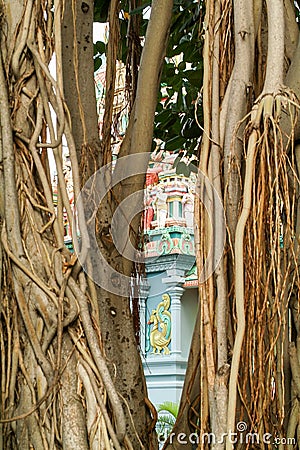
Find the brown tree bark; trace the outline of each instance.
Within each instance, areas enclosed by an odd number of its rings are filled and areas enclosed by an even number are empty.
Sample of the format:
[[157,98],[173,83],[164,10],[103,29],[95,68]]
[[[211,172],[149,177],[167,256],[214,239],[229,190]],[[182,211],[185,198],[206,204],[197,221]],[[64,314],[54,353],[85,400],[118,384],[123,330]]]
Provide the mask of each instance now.
[[[110,227],[117,207],[132,194],[139,193],[137,201],[140,206],[139,211],[143,210],[143,190],[148,161],[148,153],[151,148],[154,116],[161,69],[167,41],[172,11],[172,1],[153,2],[151,16],[145,40],[139,71],[136,98],[130,120],[130,124],[118,159],[137,153],[146,153],[146,158],[137,158],[133,161],[135,172],[134,176],[121,182],[101,203],[97,220],[97,243],[104,258],[112,268],[130,278],[133,268],[132,262],[127,260],[114,247]],[[153,433],[152,418],[146,402],[147,392],[139,351],[136,341],[129,299],[118,295],[101,288],[101,278],[108,277],[101,265],[95,269],[98,261],[93,261],[94,270],[98,271],[100,284],[97,290],[97,299],[99,314],[99,321],[103,343],[109,367],[117,389],[121,396],[127,420],[127,431],[134,448],[138,448],[141,442],[147,447],[147,442],[152,442],[152,447],[156,445]],[[81,153],[81,166],[91,167],[93,158],[100,162],[109,162],[110,157],[105,156],[110,150],[110,137],[111,117],[113,97],[108,94],[111,104],[106,100],[106,114],[103,129],[105,140],[101,144],[101,153],[87,151],[83,152],[84,148],[89,149],[93,148],[93,133],[97,130],[96,117],[91,114],[80,116],[77,97],[74,93],[77,77],[79,85],[86,84],[93,62],[90,54],[84,49],[86,45],[84,36],[90,34],[92,22],[88,17],[90,10],[83,13],[79,2],[76,8],[65,10],[62,32],[63,40],[63,58],[65,95],[72,120],[72,128],[75,132],[77,152]],[[117,51],[113,50],[115,37],[118,30],[112,29],[108,46],[115,54],[108,56],[109,73],[114,74],[113,67],[117,62]],[[140,214],[133,220],[129,229],[128,242],[137,243],[140,223]],[[80,93],[85,105],[94,110],[94,87],[90,86],[89,97],[86,86]],[[117,26],[119,12],[115,1],[110,4],[110,26]],[[114,76],[107,81],[108,88],[114,92]],[[80,61],[79,67],[72,68],[70,77],[70,61]],[[84,141],[84,133],[78,130],[83,129],[83,121],[88,132]],[[122,169],[116,161],[115,173]],[[131,217],[129,210],[132,206],[128,203],[126,214]],[[121,228],[116,232],[121,234],[125,231]],[[76,23],[76,31],[71,27]],[[93,101],[89,101],[93,94]]]
[[[270,433],[282,437],[287,436],[297,442],[297,422],[298,403],[295,390],[299,373],[295,350],[299,344],[299,321],[295,317],[291,320],[292,311],[299,312],[299,300],[294,296],[298,289],[293,274],[299,274],[299,191],[298,168],[299,150],[295,145],[299,139],[298,114],[299,105],[298,90],[299,49],[297,45],[299,34],[293,2],[289,1],[264,2],[254,0],[250,2],[228,1],[206,1],[203,102],[204,112],[204,131],[200,153],[200,168],[210,179],[213,187],[222,197],[227,219],[227,241],[221,265],[205,283],[200,283],[200,310],[196,323],[195,334],[199,340],[192,340],[190,358],[194,362],[187,371],[178,417],[170,440],[166,442],[164,449],[181,448],[182,440],[186,440],[185,448],[194,449],[190,435],[199,449],[233,449],[245,445],[232,442],[235,435],[245,424],[248,432]],[[218,227],[211,229],[213,219],[208,220],[207,214],[201,206],[196,212],[197,221],[195,230],[197,253],[197,265],[199,274],[208,255],[209,244],[213,247]],[[214,218],[214,204],[209,215]],[[198,399],[193,403],[190,392]],[[275,424],[269,417],[278,417]],[[241,431],[237,436],[246,436]]]
[[[78,255],[88,257],[89,241],[82,205],[76,204],[80,237],[78,241],[64,179],[61,149],[64,134],[70,151],[75,200],[79,198],[82,183],[102,164],[94,92],[92,28],[93,2],[87,2],[26,2],[4,1],[1,18],[0,102],[1,106],[0,160],[1,204],[1,340],[1,415],[2,447],[6,449],[53,448],[111,448],[153,448],[157,445],[138,348],[136,344],[128,300],[96,288],[92,281],[84,274],[75,254],[71,254],[64,245],[63,210],[67,216],[73,233],[73,244]],[[162,43],[154,54],[153,66],[143,82],[142,90],[151,76],[150,98],[141,110],[138,104],[145,100],[140,94],[136,108],[144,119],[135,126],[134,137],[141,152],[150,147],[159,76],[172,12],[172,1],[154,2],[148,40],[153,41],[155,33],[161,33]],[[54,203],[46,151],[53,152],[58,179],[57,207]],[[130,277],[132,265],[123,264],[122,254],[110,260],[111,250],[105,246],[105,258],[119,270]],[[106,198],[104,205],[107,209],[104,219],[111,219],[117,204]],[[57,81],[47,68],[54,49],[56,54]],[[134,182],[129,190],[123,189],[124,196],[143,187],[144,178],[140,176],[138,183]],[[107,245],[100,228],[99,243]],[[138,218],[134,224],[134,235],[138,230]],[[51,114],[50,104],[56,117]]]

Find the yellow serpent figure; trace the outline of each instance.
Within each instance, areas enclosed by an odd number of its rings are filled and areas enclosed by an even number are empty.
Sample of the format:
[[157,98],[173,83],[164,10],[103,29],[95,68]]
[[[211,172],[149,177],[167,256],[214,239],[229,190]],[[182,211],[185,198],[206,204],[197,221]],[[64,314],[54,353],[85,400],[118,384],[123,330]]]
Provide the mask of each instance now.
[[171,340],[171,314],[168,310],[170,306],[170,296],[167,294],[162,294],[162,302],[159,303],[156,310],[153,310],[148,323],[149,325],[153,323],[153,326],[150,333],[150,343],[153,349],[152,354],[160,354],[161,350],[164,350],[164,354],[171,354],[168,346]]

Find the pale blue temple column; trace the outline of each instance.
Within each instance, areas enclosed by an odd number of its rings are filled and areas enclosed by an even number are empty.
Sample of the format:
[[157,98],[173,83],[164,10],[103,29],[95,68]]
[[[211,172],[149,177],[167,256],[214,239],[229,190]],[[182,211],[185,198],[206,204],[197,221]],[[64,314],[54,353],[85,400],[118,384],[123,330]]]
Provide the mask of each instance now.
[[147,328],[146,319],[146,302],[149,294],[150,286],[149,282],[146,278],[142,279],[142,280],[140,284],[139,291],[139,296],[140,318],[140,350],[142,355],[145,356],[146,351],[145,347],[146,341],[146,326]]
[[184,275],[184,270],[178,269],[170,269],[166,271],[168,276],[162,280],[168,287],[166,292],[170,295],[171,301],[171,305],[170,310],[172,318],[171,325],[171,355],[176,355],[181,356],[182,348],[182,323],[181,314],[182,308],[181,299],[184,292],[184,288],[182,286],[185,280]]

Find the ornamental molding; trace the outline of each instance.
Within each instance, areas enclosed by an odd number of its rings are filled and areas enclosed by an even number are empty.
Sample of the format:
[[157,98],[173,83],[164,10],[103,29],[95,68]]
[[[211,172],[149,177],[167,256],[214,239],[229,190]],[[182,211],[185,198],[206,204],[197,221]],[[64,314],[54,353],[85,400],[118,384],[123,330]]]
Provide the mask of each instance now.
[[165,255],[157,257],[150,258],[145,261],[145,265],[146,273],[153,273],[163,271],[167,271],[171,269],[179,269],[184,270],[184,273],[188,272],[195,263],[195,256],[191,255],[176,254],[168,254],[170,255]]

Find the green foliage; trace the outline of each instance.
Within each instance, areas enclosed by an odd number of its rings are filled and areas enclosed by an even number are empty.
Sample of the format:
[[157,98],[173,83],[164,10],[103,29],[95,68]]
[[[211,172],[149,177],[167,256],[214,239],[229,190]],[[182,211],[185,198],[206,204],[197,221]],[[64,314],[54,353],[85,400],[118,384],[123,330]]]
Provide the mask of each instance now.
[[[203,3],[195,0],[174,0],[173,17],[167,49],[165,63],[162,70],[161,84],[155,118],[154,139],[159,139],[163,144],[166,150],[175,151],[186,150],[188,154],[192,154],[202,133],[201,128],[203,121],[202,105],[199,93],[201,89],[203,80],[203,72],[201,23],[204,15]],[[129,0],[122,0],[120,6],[121,10],[120,19],[120,42],[119,59],[126,63],[128,52],[127,44]],[[143,12],[151,5],[151,1],[145,1],[129,13],[133,16],[140,15],[140,37],[145,36],[148,20],[143,19]],[[95,21],[106,22],[108,11],[110,1],[95,0]],[[106,47],[103,42],[97,42],[94,47],[95,71],[101,66]],[[183,168],[184,163],[178,166],[182,173],[189,172],[193,169],[187,167]],[[194,115],[197,109],[197,121]]]
[[131,15],[134,15],[144,12],[144,10],[150,6],[152,2],[150,1],[147,2],[140,6],[130,12]]
[[107,21],[108,13],[110,2],[112,0],[95,0],[94,3],[94,21],[97,22],[105,23]]
[[195,105],[197,101],[197,120],[201,125],[203,121],[202,106],[198,96],[203,80],[202,41],[199,27],[204,13],[202,4],[191,0],[177,0],[174,4],[174,14],[166,56],[166,62],[162,70],[161,89],[159,96],[155,122],[154,137],[164,142],[166,150],[178,151],[182,149],[192,153],[202,132],[195,118]]
[[159,413],[163,412],[167,412],[176,420],[178,413],[179,406],[178,403],[167,401],[163,403],[159,405],[158,404],[157,412]]
[[[105,23],[107,22],[110,2],[112,0],[94,0],[94,22]],[[95,73],[102,65],[103,58],[106,52],[106,47],[105,43],[101,41],[97,41],[94,45],[94,69]]]
[[194,155],[187,155],[187,151],[186,150],[184,151],[180,151],[177,157],[174,162],[174,166],[176,170],[176,174],[184,175],[184,176],[188,177],[190,176],[192,172],[197,173],[198,169],[194,162],[196,158]]
[[101,67],[102,63],[102,58],[105,53],[106,49],[106,47],[105,43],[101,41],[96,41],[98,42],[94,43],[94,71],[96,71]]
[[[157,411],[159,415],[157,420],[156,429],[158,434],[164,434],[165,430],[170,431],[171,431],[175,423],[178,413],[179,407],[178,403],[166,401],[158,406]],[[165,414],[160,414],[163,413]]]
[[[126,64],[128,53],[128,28],[129,0],[120,0],[120,13],[119,17],[120,37],[119,53],[118,58],[125,64]],[[94,4],[94,22],[104,23],[108,21],[108,15],[110,0],[96,0]],[[143,18],[143,11],[150,6],[152,2],[148,1],[130,12],[130,15],[135,16],[140,15],[140,25],[139,36],[141,37],[145,36],[148,20]],[[98,41],[94,46],[94,70],[96,71],[101,67],[104,56],[106,55],[107,47],[104,42]]]
[[295,10],[296,20],[298,24],[299,28],[300,26],[300,2],[297,0],[294,1],[294,6]]

